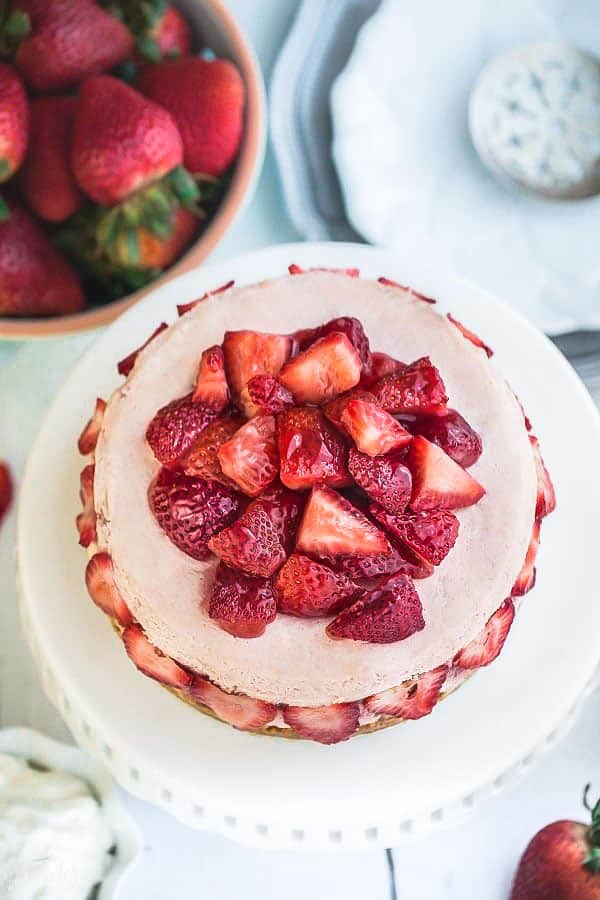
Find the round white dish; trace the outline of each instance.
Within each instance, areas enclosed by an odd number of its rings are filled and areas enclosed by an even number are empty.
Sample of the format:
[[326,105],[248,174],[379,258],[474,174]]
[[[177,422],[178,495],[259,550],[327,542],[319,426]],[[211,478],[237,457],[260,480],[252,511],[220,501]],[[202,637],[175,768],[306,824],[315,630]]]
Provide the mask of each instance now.
[[97,900],[116,900],[123,897],[122,887],[124,876],[138,860],[142,847],[141,835],[138,827],[120,800],[115,784],[105,768],[92,760],[79,749],[53,740],[34,730],[23,728],[8,728],[0,730],[0,752],[25,759],[45,768],[65,771],[87,782],[101,807],[114,837],[116,849],[114,861],[98,890]]
[[[24,627],[48,691],[80,743],[93,755],[101,758],[122,785],[187,822],[258,846],[332,848],[398,844],[406,835],[455,818],[488,791],[502,787],[566,729],[594,676],[599,658],[600,606],[594,602],[596,541],[593,529],[583,527],[585,509],[600,506],[600,484],[595,474],[600,445],[600,419],[584,387],[560,353],[526,321],[484,290],[440,271],[435,263],[350,244],[299,244],[271,247],[193,272],[161,288],[111,326],[77,365],[48,413],[29,460],[21,494],[18,537]],[[144,340],[160,321],[175,319],[175,307],[234,277],[239,285],[282,273],[291,261],[303,266],[359,267],[367,278],[384,274],[439,299],[442,311],[450,310],[496,349],[496,359],[531,416],[557,489],[559,509],[545,525],[536,590],[526,598],[501,658],[421,721],[354,739],[331,748],[241,733],[199,714],[135,670],[110,626],[86,595],[83,579],[86,555],[77,547],[74,522],[78,507],[78,474],[83,462],[76,452],[76,438],[98,395],[107,396],[118,383],[115,362]]]

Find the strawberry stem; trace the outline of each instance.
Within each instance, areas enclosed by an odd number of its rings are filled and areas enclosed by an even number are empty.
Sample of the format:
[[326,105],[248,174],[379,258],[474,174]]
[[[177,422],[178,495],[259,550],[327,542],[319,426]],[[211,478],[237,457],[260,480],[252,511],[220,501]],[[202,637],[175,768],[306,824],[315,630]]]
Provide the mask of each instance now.
[[0,223],[4,223],[9,219],[10,215],[9,208],[4,200],[0,195]]
[[0,52],[3,55],[12,55],[18,46],[31,32],[31,23],[29,15],[25,12],[18,10],[8,11],[8,4],[4,1],[0,6]]

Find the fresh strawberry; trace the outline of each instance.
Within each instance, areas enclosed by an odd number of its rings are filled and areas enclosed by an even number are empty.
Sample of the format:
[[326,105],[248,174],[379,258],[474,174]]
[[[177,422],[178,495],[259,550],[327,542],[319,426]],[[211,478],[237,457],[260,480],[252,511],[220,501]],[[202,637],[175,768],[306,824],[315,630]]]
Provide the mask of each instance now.
[[206,350],[202,353],[199,368],[196,384],[192,399],[220,412],[229,404],[229,390],[225,374],[223,349],[217,345]]
[[301,490],[322,482],[337,487],[345,486],[351,483],[347,468],[348,450],[342,438],[329,424],[320,410],[307,407],[296,407],[280,414],[277,419],[279,456],[280,456],[280,475],[282,483],[292,489]]
[[218,451],[218,460],[224,474],[238,485],[239,489],[245,494],[252,497],[256,496],[268,487],[279,475],[279,460],[276,436],[276,424],[273,416],[256,416],[241,427],[228,441],[221,445]]
[[384,276],[380,276],[377,280],[381,284],[385,286],[397,288],[408,293],[413,297],[417,299],[432,305],[437,302],[435,299],[421,293],[408,286],[403,285],[396,281],[388,278]]
[[285,550],[287,556],[293,547],[299,523],[306,504],[306,495],[285,488],[275,483],[262,494],[259,501],[278,531],[280,541]]
[[352,449],[349,454],[348,468],[353,479],[370,497],[390,513],[403,513],[410,500],[412,489],[412,477],[410,471],[404,464],[404,454],[394,453],[373,458],[356,450]]
[[493,350],[487,345],[472,331],[467,328],[449,313],[448,312],[447,317],[450,322],[457,327],[464,337],[476,347],[483,350],[489,359],[493,354]]
[[81,434],[78,441],[78,450],[83,455],[87,455],[94,452],[102,425],[105,410],[107,403],[101,398],[97,398],[94,413],[92,417],[88,422]]
[[384,409],[393,413],[438,413],[445,409],[447,401],[446,390],[439,372],[427,356],[412,363],[401,370],[385,376],[371,388],[374,396]]
[[411,552],[392,537],[387,537],[391,546],[391,551],[373,556],[357,557],[340,557],[326,561],[334,570],[342,573],[353,579],[361,580],[370,590],[380,586],[390,576],[397,574],[405,574],[414,579],[421,579],[429,577],[434,573],[434,566],[415,556]]
[[136,84],[144,94],[163,107],[173,116],[183,139],[185,167],[192,173],[219,176],[229,167],[236,157],[242,137],[245,96],[244,84],[236,67],[230,61],[189,56],[181,59],[144,67]]
[[512,599],[508,597],[502,605],[490,618],[478,636],[458,652],[454,657],[453,664],[463,669],[473,669],[489,665],[498,657],[502,649],[514,619],[515,611]]
[[414,434],[421,435],[431,442],[437,444],[452,459],[464,468],[468,468],[478,460],[482,452],[482,442],[480,436],[456,410],[449,409],[437,415],[420,415],[412,417],[403,422],[406,428]]
[[30,30],[17,49],[15,63],[30,88],[39,93],[52,93],[76,86],[90,75],[110,70],[128,57],[133,50],[133,41],[127,28],[113,16],[101,8],[92,0],[46,0],[45,4],[37,0],[13,0],[12,8],[28,14]]
[[399,514],[394,514],[387,512],[376,504],[371,504],[370,513],[387,531],[399,540],[421,559],[433,565],[439,565],[448,554],[457,540],[459,529],[459,521],[453,513],[445,510],[433,510],[414,513],[406,512]]
[[359,724],[360,708],[358,703],[341,703],[318,707],[305,707],[291,706],[283,707],[282,713],[284,721],[300,736],[323,744],[334,744],[349,739],[356,731]]
[[392,415],[385,411],[374,401],[350,397],[347,401],[340,417],[342,428],[354,442],[358,450],[371,457],[381,456],[391,451],[405,446],[412,441],[412,437]]
[[88,591],[95,604],[105,613],[112,618],[117,620],[120,625],[124,627],[132,623],[132,616],[115,582],[113,562],[111,556],[105,552],[100,552],[91,557],[86,568],[85,579]]
[[76,518],[76,525],[79,535],[79,543],[82,547],[86,548],[96,540],[96,517],[94,501],[94,482],[95,466],[91,464],[85,467],[81,472],[80,479],[80,499],[82,504],[83,510]]
[[138,65],[157,63],[165,59],[182,57],[190,53],[192,40],[191,29],[186,19],[175,7],[163,0],[110,0],[110,7],[126,24],[136,41],[136,50],[133,61]]
[[193,301],[183,304],[178,304],[177,307],[179,318],[188,312],[195,308],[198,304],[212,296],[218,294],[225,292],[234,286],[234,280],[230,280],[217,288],[206,292],[200,297]]
[[119,374],[125,377],[127,377],[133,369],[139,355],[152,341],[157,336],[168,327],[167,323],[162,322],[149,337],[144,344],[132,352],[118,363],[117,368]]
[[425,627],[420,599],[410,577],[400,574],[394,576],[388,581],[383,589],[376,589],[366,594],[340,613],[327,627],[326,632],[331,639],[347,639],[372,643],[393,643],[407,638]]
[[167,466],[174,466],[193,447],[201,433],[217,416],[215,410],[194,401],[191,393],[170,403],[158,410],[147,429],[146,438],[157,460]]
[[350,604],[362,590],[346,576],[301,554],[292,554],[277,574],[275,585],[278,601],[278,611],[288,614],[303,617],[314,617],[332,615]]
[[533,451],[536,465],[537,479],[537,492],[536,517],[541,519],[553,512],[556,507],[556,497],[553,485],[541,455],[539,441],[535,436],[530,435],[529,438]]
[[230,440],[243,424],[244,420],[237,416],[232,415],[216,419],[207,425],[190,449],[180,461],[179,466],[186,475],[203,478],[209,481],[216,481],[237,489],[237,485],[223,473],[218,458],[218,451],[223,444]]
[[369,363],[364,366],[359,385],[360,387],[368,390],[386,375],[399,372],[406,368],[405,364],[385,353],[379,352],[371,352]]
[[163,468],[149,488],[149,503],[158,524],[170,539],[181,551],[198,560],[206,560],[210,555],[208,544],[212,535],[231,524],[240,513],[240,498],[234,491],[222,485],[199,478],[190,478],[180,473]]
[[67,315],[79,312],[85,305],[85,297],[80,283],[74,271],[66,259],[32,218],[23,210],[11,203],[9,207],[10,213],[8,220],[0,223],[0,315],[13,316],[44,316]]
[[316,328],[297,332],[295,336],[300,351],[304,350],[316,340],[333,333],[344,333],[357,352],[364,367],[369,365],[371,356],[369,342],[361,322],[357,319],[352,317],[338,317]]
[[347,500],[331,488],[324,486],[318,486],[313,489],[307,504],[296,538],[296,550],[309,555],[330,559],[342,556],[351,557],[362,557],[390,553],[391,549],[385,535]]
[[7,463],[0,461],[0,525],[7,514],[12,504],[13,496],[14,492],[13,481],[10,469]]
[[584,793],[584,806],[591,814],[591,825],[569,820],[559,820],[548,825],[539,831],[529,843],[520,861],[512,887],[510,900],[600,900],[600,802],[590,809],[587,799],[589,784]]
[[360,357],[349,339],[342,332],[333,332],[316,341],[296,357],[288,361],[280,373],[280,381],[294,396],[298,403],[313,403],[317,404],[332,398],[354,387],[359,381],[362,369]]
[[168,112],[116,78],[104,75],[98,75],[87,79],[78,94],[73,127],[72,150],[72,165],[74,174],[81,189],[96,202],[104,206],[112,206],[126,199],[134,192],[158,180],[182,164],[183,150],[180,136],[173,120]]
[[407,464],[411,471],[413,479],[413,489],[411,501],[411,507],[416,511],[426,510],[438,507],[445,509],[463,508],[477,503],[485,494],[485,488],[456,463],[439,447],[418,434],[414,438],[407,455]]
[[269,515],[268,510],[261,499],[251,502],[245,512],[233,524],[212,536],[209,542],[209,549],[228,566],[239,570],[247,574],[268,578],[285,562],[286,553],[281,541],[279,530]]
[[241,393],[242,405],[246,408],[256,409],[257,414],[264,415],[270,414],[275,415],[294,405],[293,395],[275,378],[267,373],[252,377]]
[[221,563],[217,569],[213,588],[208,607],[209,616],[223,629],[235,637],[246,638],[256,638],[263,634],[266,628],[276,617],[276,598],[270,581],[234,570]]
[[[101,210],[99,220],[95,219],[96,210],[92,209],[92,219],[95,224],[93,250],[107,267],[116,267],[117,275],[124,269],[155,274],[171,266],[188,247],[198,230],[198,218],[193,212],[182,206],[177,206],[177,201],[171,197],[172,210],[157,220],[153,219],[152,193],[171,189],[163,183],[143,191],[131,201],[108,211]],[[129,205],[134,207],[134,218],[136,205],[145,208],[147,203],[151,211],[148,223],[130,225],[127,221]],[[85,243],[79,254],[84,264],[90,264],[88,247]],[[112,234],[105,240],[104,229],[110,230],[116,218],[117,223]]]
[[263,728],[273,721],[277,713],[277,706],[262,700],[243,695],[226,693],[207,679],[195,674],[190,689],[190,695],[195,701],[208,706],[218,718],[241,730],[257,730]]
[[424,673],[404,682],[400,685],[368,697],[363,703],[369,712],[376,714],[396,717],[407,720],[415,720],[430,714],[437,703],[448,673],[448,665],[443,665]]
[[29,140],[30,120],[29,107],[24,87],[19,76],[12,66],[0,62],[0,183],[4,182],[11,178],[21,165],[25,156]]
[[[254,376],[266,374],[276,377],[289,357],[292,349],[292,339],[288,336],[247,331],[225,332],[223,343],[226,370],[228,381],[235,398],[239,402],[242,391]],[[247,398],[239,404],[248,417],[259,413],[259,408]]]
[[188,689],[192,682],[192,676],[172,659],[166,656],[149,642],[139,624],[130,624],[123,631],[122,638],[127,653],[138,669],[146,675],[167,686],[182,690]]
[[30,107],[30,127],[31,139],[20,179],[22,192],[29,206],[40,218],[53,223],[60,223],[75,214],[84,201],[71,170],[70,161],[70,146],[72,126],[76,102],[75,97],[46,97],[33,100]]
[[539,545],[541,520],[536,519],[533,526],[532,533],[530,541],[523,566],[519,574],[511,591],[511,596],[522,596],[532,589],[535,585],[536,575],[535,563]]

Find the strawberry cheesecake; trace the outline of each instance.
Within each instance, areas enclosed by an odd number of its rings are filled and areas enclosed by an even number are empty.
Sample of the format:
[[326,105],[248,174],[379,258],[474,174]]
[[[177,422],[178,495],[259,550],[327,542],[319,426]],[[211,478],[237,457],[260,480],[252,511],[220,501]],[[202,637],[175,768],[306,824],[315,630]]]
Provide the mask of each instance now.
[[91,598],[111,619],[136,667],[199,709],[241,729],[331,743],[432,712],[437,702],[498,656],[510,630],[520,598],[533,587],[541,520],[555,508],[555,494],[529,423],[511,390],[491,360],[492,350],[455,318],[438,313],[432,300],[385,278],[363,280],[357,271],[304,270],[292,265],[288,275],[247,286],[226,285],[181,308],[176,323],[160,325],[146,344],[118,364],[125,381],[107,401],[100,400],[79,441],[80,452],[89,457],[81,477],[82,512],[77,521],[80,543],[89,550],[86,581]]

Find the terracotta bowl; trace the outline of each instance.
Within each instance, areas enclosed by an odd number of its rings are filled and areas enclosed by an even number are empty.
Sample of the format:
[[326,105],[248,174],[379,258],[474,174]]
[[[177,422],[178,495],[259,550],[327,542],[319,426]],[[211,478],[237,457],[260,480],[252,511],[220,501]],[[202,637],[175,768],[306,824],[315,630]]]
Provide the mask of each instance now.
[[96,328],[107,324],[116,318],[126,309],[158,286],[198,265],[211,253],[251,197],[261,169],[264,153],[266,129],[266,111],[264,85],[259,65],[253,50],[233,17],[220,0],[175,0],[175,5],[185,13],[194,28],[198,46],[207,46],[219,56],[227,57],[237,64],[245,82],[247,95],[245,130],[230,186],[209,225],[181,258],[159,278],[145,288],[102,306],[96,306],[74,315],[45,318],[22,318],[0,317],[0,339],[23,339],[58,336]]

